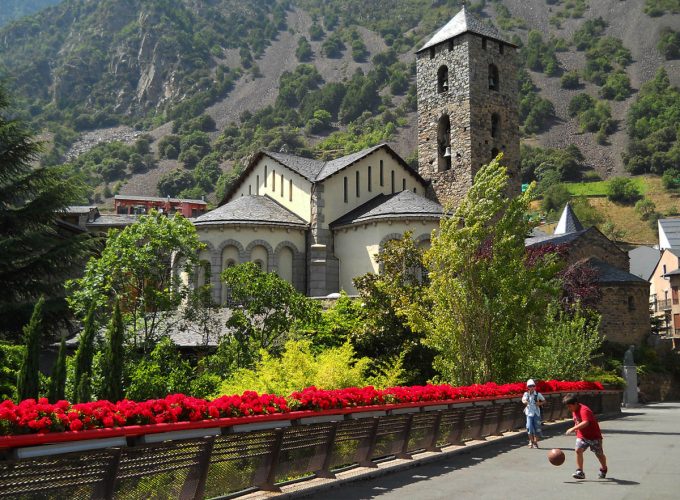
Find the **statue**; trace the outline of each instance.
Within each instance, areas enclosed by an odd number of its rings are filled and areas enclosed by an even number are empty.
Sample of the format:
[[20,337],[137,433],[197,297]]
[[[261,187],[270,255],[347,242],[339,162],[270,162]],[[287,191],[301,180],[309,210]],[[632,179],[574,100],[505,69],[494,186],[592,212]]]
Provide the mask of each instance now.
[[624,357],[624,363],[623,361],[624,366],[635,366],[634,357],[633,353],[635,348],[635,346],[634,345],[630,345],[627,351],[625,352]]

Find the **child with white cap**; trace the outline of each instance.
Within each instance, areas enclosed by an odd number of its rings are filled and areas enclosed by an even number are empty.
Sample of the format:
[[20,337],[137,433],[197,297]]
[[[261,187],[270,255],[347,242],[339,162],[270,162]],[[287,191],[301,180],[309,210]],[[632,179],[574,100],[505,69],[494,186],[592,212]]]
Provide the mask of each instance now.
[[526,426],[529,438],[529,448],[538,448],[538,436],[541,432],[541,412],[540,407],[544,404],[545,400],[544,396],[536,390],[536,385],[533,379],[527,380],[527,391],[523,394],[522,401],[526,405],[524,412],[527,418],[526,422]]

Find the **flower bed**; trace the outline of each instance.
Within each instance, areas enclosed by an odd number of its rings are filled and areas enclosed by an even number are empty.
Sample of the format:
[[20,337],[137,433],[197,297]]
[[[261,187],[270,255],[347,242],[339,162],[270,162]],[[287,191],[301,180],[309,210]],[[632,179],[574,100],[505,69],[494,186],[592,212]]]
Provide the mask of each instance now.
[[[140,402],[125,400],[114,403],[104,400],[88,403],[71,404],[65,400],[50,405],[44,397],[37,401],[29,399],[16,404],[9,400],[0,403],[0,435],[11,435],[104,429],[153,424],[206,421],[222,418],[278,414],[284,414],[293,411],[321,411],[368,406],[408,403],[445,401],[518,395],[525,391],[524,383],[503,384],[488,383],[457,388],[449,385],[433,385],[391,388],[380,390],[370,387],[333,390],[322,390],[311,387],[292,393],[288,398],[248,391],[241,395],[223,396],[210,401],[178,394],[169,395],[165,398]],[[599,382],[568,381],[537,381],[537,389],[544,393],[568,391],[603,390]]]

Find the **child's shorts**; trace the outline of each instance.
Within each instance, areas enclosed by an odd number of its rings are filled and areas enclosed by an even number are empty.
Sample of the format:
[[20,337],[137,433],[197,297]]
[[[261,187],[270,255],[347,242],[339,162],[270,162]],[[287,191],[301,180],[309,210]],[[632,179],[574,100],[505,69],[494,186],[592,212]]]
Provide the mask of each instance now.
[[602,440],[588,440],[581,438],[577,438],[576,443],[576,449],[586,449],[590,448],[592,452],[599,456],[603,454],[602,445]]
[[541,419],[539,415],[535,415],[531,416],[527,416],[526,427],[528,434],[536,435],[541,433]]

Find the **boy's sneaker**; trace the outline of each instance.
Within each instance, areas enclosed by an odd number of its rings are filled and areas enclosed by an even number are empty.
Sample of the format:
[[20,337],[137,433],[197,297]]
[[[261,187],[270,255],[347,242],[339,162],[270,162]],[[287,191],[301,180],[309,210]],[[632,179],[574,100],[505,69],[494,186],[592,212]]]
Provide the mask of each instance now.
[[572,474],[572,477],[576,479],[585,479],[585,475],[583,471],[581,469],[577,469],[575,473]]
[[608,470],[607,468],[600,468],[599,471],[598,478],[601,479],[605,479],[607,474]]

